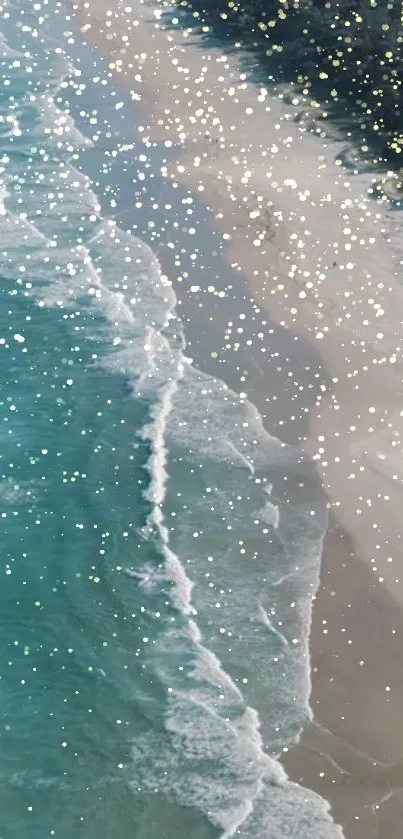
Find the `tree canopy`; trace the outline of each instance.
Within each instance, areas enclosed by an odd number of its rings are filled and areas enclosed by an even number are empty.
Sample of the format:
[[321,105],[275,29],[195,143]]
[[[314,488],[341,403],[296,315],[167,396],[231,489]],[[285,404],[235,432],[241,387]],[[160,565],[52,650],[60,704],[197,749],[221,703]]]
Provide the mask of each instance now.
[[376,145],[390,158],[403,158],[402,89],[403,63],[402,53],[403,33],[403,7],[400,0],[290,0],[178,0],[178,6],[200,22],[202,30],[224,41],[254,52],[263,70],[275,69],[277,79],[297,82],[321,101],[339,111],[343,110],[350,119],[353,129],[361,131],[370,145]]

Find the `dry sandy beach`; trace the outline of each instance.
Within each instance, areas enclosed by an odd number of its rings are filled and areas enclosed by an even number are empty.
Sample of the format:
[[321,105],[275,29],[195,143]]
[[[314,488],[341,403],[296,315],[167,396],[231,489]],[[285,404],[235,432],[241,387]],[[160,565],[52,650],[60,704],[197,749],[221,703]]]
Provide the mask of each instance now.
[[[301,446],[316,461],[331,507],[329,532],[325,544],[320,587],[315,603],[311,638],[314,724],[306,728],[298,747],[283,756],[289,776],[318,791],[331,802],[334,819],[343,825],[347,839],[398,839],[403,821],[403,670],[401,659],[403,632],[403,560],[401,542],[403,460],[402,347],[403,296],[399,247],[401,219],[367,197],[371,174],[350,175],[335,161],[343,146],[336,141],[307,134],[293,118],[302,103],[287,104],[252,82],[245,70],[241,75],[235,59],[202,44],[191,31],[175,26],[164,30],[160,18],[165,6],[137,0],[81,0],[77,7],[84,37],[104,50],[121,85],[129,89],[145,120],[137,141],[167,140],[181,146],[166,175],[200,194],[223,237],[228,262],[243,275],[253,296],[278,324],[311,341],[322,357],[332,385],[324,388],[310,417],[309,434],[299,434]],[[249,396],[264,416],[270,401],[260,383],[259,392],[249,386]]]

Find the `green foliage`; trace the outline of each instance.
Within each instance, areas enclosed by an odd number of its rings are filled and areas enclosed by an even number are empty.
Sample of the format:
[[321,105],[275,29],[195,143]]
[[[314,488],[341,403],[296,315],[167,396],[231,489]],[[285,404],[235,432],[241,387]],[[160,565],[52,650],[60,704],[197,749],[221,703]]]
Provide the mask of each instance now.
[[403,41],[403,10],[401,0],[326,0],[217,0],[178,0],[178,4],[223,41],[235,43],[239,46],[255,52],[263,66],[275,68],[275,75],[284,80],[298,80],[323,102],[343,106],[355,121],[355,127],[384,144],[390,154],[403,155],[403,91],[402,87],[403,69],[402,45]]

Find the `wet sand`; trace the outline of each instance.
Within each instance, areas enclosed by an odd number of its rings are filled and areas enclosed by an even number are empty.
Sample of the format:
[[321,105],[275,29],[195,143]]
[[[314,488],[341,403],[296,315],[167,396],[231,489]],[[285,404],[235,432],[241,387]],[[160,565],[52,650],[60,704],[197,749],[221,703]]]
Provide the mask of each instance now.
[[[110,58],[112,70],[144,112],[144,129],[136,141],[178,143],[178,152],[165,176],[201,197],[216,228],[228,263],[246,282],[257,306],[264,340],[247,343],[242,323],[222,324],[219,317],[213,325],[219,346],[225,331],[229,354],[243,361],[231,366],[247,375],[247,392],[266,418],[268,430],[291,442],[298,442],[315,461],[329,499],[331,522],[324,548],[320,586],[314,608],[311,638],[313,724],[306,727],[299,746],[283,755],[289,776],[329,798],[335,819],[343,825],[347,839],[393,839],[400,836],[403,819],[403,738],[400,721],[403,707],[403,671],[400,652],[403,635],[403,559],[401,553],[402,389],[400,337],[403,314],[403,294],[399,286],[398,220],[368,200],[369,174],[351,177],[334,162],[342,146],[304,133],[294,120],[295,110],[240,77],[235,62],[202,45],[191,32],[162,30],[152,4],[131,3],[131,12],[115,15],[116,4],[103,0],[80,3],[84,37],[97,43]],[[312,358],[302,356],[304,377],[291,368],[279,339],[288,331],[294,341],[312,345]],[[294,383],[291,395],[273,404],[270,372],[276,355],[279,376]],[[225,378],[222,353],[210,370]],[[269,314],[277,329],[265,335]]]
[[348,839],[367,839],[372,836],[387,839],[400,836],[403,822],[403,759],[401,725],[403,694],[403,669],[401,665],[401,642],[403,635],[403,618],[400,604],[392,599],[388,591],[375,582],[370,568],[356,556],[352,540],[332,521],[324,546],[321,572],[321,582],[314,608],[311,635],[312,692],[311,701],[315,723],[306,728],[299,745],[284,756],[283,762],[290,776],[304,785],[313,788],[330,801],[335,820],[342,824]]

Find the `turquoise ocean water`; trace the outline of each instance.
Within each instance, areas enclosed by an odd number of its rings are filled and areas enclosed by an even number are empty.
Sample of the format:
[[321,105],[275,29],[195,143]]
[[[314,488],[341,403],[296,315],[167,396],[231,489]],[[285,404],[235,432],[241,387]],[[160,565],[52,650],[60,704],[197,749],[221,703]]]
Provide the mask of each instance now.
[[310,716],[308,641],[311,597],[317,585],[325,517],[322,501],[288,504],[276,489],[287,475],[296,483],[300,468],[296,454],[266,432],[252,404],[191,364],[172,286],[148,244],[124,230],[116,210],[117,179],[124,181],[124,144],[137,116],[123,94],[113,89],[104,64],[74,42],[64,5],[22,2],[2,4],[0,131],[0,172],[2,199],[0,222],[0,515],[1,519],[0,650],[0,837],[6,839],[82,836],[86,839],[174,839],[217,837],[327,839],[342,836],[320,798],[288,781],[276,757],[296,739],[303,721]]

